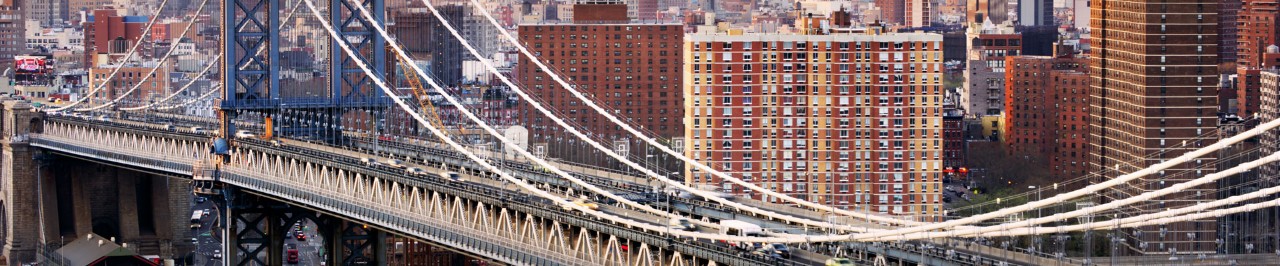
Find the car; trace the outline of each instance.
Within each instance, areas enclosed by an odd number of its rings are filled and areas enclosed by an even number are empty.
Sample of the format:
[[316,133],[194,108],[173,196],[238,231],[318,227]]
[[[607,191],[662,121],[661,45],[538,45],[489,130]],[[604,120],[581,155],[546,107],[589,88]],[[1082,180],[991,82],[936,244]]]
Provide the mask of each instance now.
[[277,147],[282,146],[282,142],[279,140],[274,140],[274,139],[270,141],[272,145]]
[[422,175],[426,173],[425,171],[419,168],[413,167],[409,167],[407,168],[406,169],[406,173],[412,175]]
[[214,252],[213,257],[215,259],[221,259],[222,257],[221,250],[215,250],[215,254]]
[[405,166],[403,161],[396,159],[388,159],[385,161],[388,166],[395,168],[404,168]]
[[577,199],[573,200],[574,205],[575,204],[586,208],[592,210],[599,210],[599,206],[598,204],[585,199]]
[[446,179],[447,180],[455,182],[463,182],[467,181],[463,178],[462,178],[460,174],[455,172],[441,172],[440,175],[441,177]]
[[306,234],[302,233],[300,233],[296,235],[295,238],[297,241],[306,241],[307,237],[306,238]]
[[197,197],[196,200],[197,203],[204,203],[206,200],[206,198],[204,197]]
[[202,127],[198,127],[198,126],[196,127],[191,127],[190,129],[191,133],[198,134],[203,134],[206,132]]
[[693,231],[698,228],[693,224],[686,218],[674,218],[669,220],[668,226],[673,229],[681,230],[686,231]]
[[168,131],[172,131],[176,128],[172,125],[166,124],[162,126],[164,127],[163,128]]
[[101,115],[97,117],[97,120],[105,122],[111,122],[112,120],[109,116],[105,115]]
[[298,250],[296,249],[288,249],[287,252],[287,263],[291,264],[295,264],[299,263],[299,257]]
[[198,238],[192,238],[192,243],[194,244],[198,244],[199,242]]
[[751,252],[752,255],[763,257],[769,260],[778,260],[782,258],[777,254],[763,249],[758,249]]
[[198,223],[194,223],[190,225],[190,229],[197,229],[201,228],[202,225]]
[[786,245],[778,243],[771,243],[773,244],[766,245],[764,249],[776,254],[784,258],[791,258],[791,254],[790,250]]
[[377,161],[374,159],[366,157],[363,157],[359,160],[363,163],[367,165],[372,165],[377,164]]
[[246,130],[237,130],[234,134],[235,139],[236,138],[253,138],[254,136],[255,135]]
[[855,265],[852,260],[845,258],[831,258],[826,260],[824,265],[827,266],[851,266]]

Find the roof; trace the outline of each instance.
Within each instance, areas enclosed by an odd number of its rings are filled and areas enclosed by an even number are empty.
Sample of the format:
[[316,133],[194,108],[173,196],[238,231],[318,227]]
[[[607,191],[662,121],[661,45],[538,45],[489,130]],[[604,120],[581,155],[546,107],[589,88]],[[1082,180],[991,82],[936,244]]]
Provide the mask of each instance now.
[[79,266],[91,265],[107,257],[136,257],[140,260],[146,261],[137,256],[134,252],[98,235],[90,233],[86,238],[80,238],[64,246],[56,251],[65,261],[64,265]]
[[[145,16],[123,16],[123,22],[128,23],[145,23],[149,22],[149,17]],[[92,15],[88,15],[85,21],[90,23],[95,22],[95,17]]]

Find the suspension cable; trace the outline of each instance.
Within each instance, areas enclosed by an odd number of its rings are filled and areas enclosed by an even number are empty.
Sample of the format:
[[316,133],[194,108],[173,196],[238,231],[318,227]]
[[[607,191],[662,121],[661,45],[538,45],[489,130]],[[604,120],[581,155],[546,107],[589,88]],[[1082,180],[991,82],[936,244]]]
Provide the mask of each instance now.
[[[182,40],[182,38],[186,36],[195,24],[195,21],[201,14],[208,1],[209,0],[203,0],[195,12],[190,17],[182,32],[174,43],[170,45],[170,49],[158,60],[156,66],[151,68],[147,74],[143,75],[139,81],[133,85],[131,89],[123,93],[116,98],[96,107],[80,108],[74,110],[78,112],[95,111],[112,106],[121,100],[127,97],[142,86],[149,79],[153,77],[157,70],[163,66],[180,46],[176,44]],[[210,68],[206,67],[205,72]],[[167,79],[169,77],[163,77]]]
[[156,11],[157,15],[152,17],[144,28],[142,33],[139,37],[139,41],[135,43],[121,60],[120,65],[113,70],[112,71],[105,80],[83,97],[64,106],[48,110],[52,112],[57,112],[69,109],[87,100],[104,88],[115,78],[126,62],[130,60],[144,41],[145,38],[149,35],[154,24],[158,19],[159,15],[159,11],[163,9],[167,4],[169,0],[162,0]]

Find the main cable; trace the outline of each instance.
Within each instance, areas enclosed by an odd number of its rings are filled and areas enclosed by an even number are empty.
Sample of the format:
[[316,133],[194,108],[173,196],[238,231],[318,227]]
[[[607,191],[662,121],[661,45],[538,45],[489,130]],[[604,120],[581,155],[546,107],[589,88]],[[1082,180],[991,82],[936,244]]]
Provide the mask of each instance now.
[[[1131,204],[1182,191],[1196,186],[1205,184],[1267,164],[1280,160],[1280,151],[1256,160],[1241,164],[1226,170],[1210,174],[1185,182],[1180,183],[1154,191],[1147,192],[1131,197],[1064,213],[1056,213],[1049,216],[1041,217],[1014,222],[982,227],[940,232],[927,232],[931,236],[952,237],[966,235],[984,235],[984,233],[1029,227],[1040,224],[1077,217],[1099,211],[1104,211]],[[871,239],[875,241],[888,241],[918,239],[925,233],[916,233],[912,234],[903,234]]]
[[945,222],[883,231],[860,234],[852,240],[861,241],[911,233],[914,233],[966,225],[1012,214],[1026,211],[1086,195],[1136,179],[1181,164],[1186,163],[1191,160],[1261,134],[1280,125],[1280,119],[1260,124],[1254,128],[1204,147],[1190,151],[1168,161],[1158,163],[1152,166],[1077,190],[1059,194],[1049,198],[1026,203],[1021,205],[1006,208],[996,211]]

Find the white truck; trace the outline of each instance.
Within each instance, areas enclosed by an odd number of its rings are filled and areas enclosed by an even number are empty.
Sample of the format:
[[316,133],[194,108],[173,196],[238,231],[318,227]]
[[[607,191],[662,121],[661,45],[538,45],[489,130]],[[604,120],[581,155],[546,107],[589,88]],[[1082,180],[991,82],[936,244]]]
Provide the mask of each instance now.
[[[739,220],[723,220],[719,222],[720,228],[719,233],[723,235],[746,237],[755,237],[764,236],[764,231],[761,226],[751,223]],[[721,241],[728,244],[729,246],[741,249],[748,249],[752,247],[753,242],[741,241]]]

